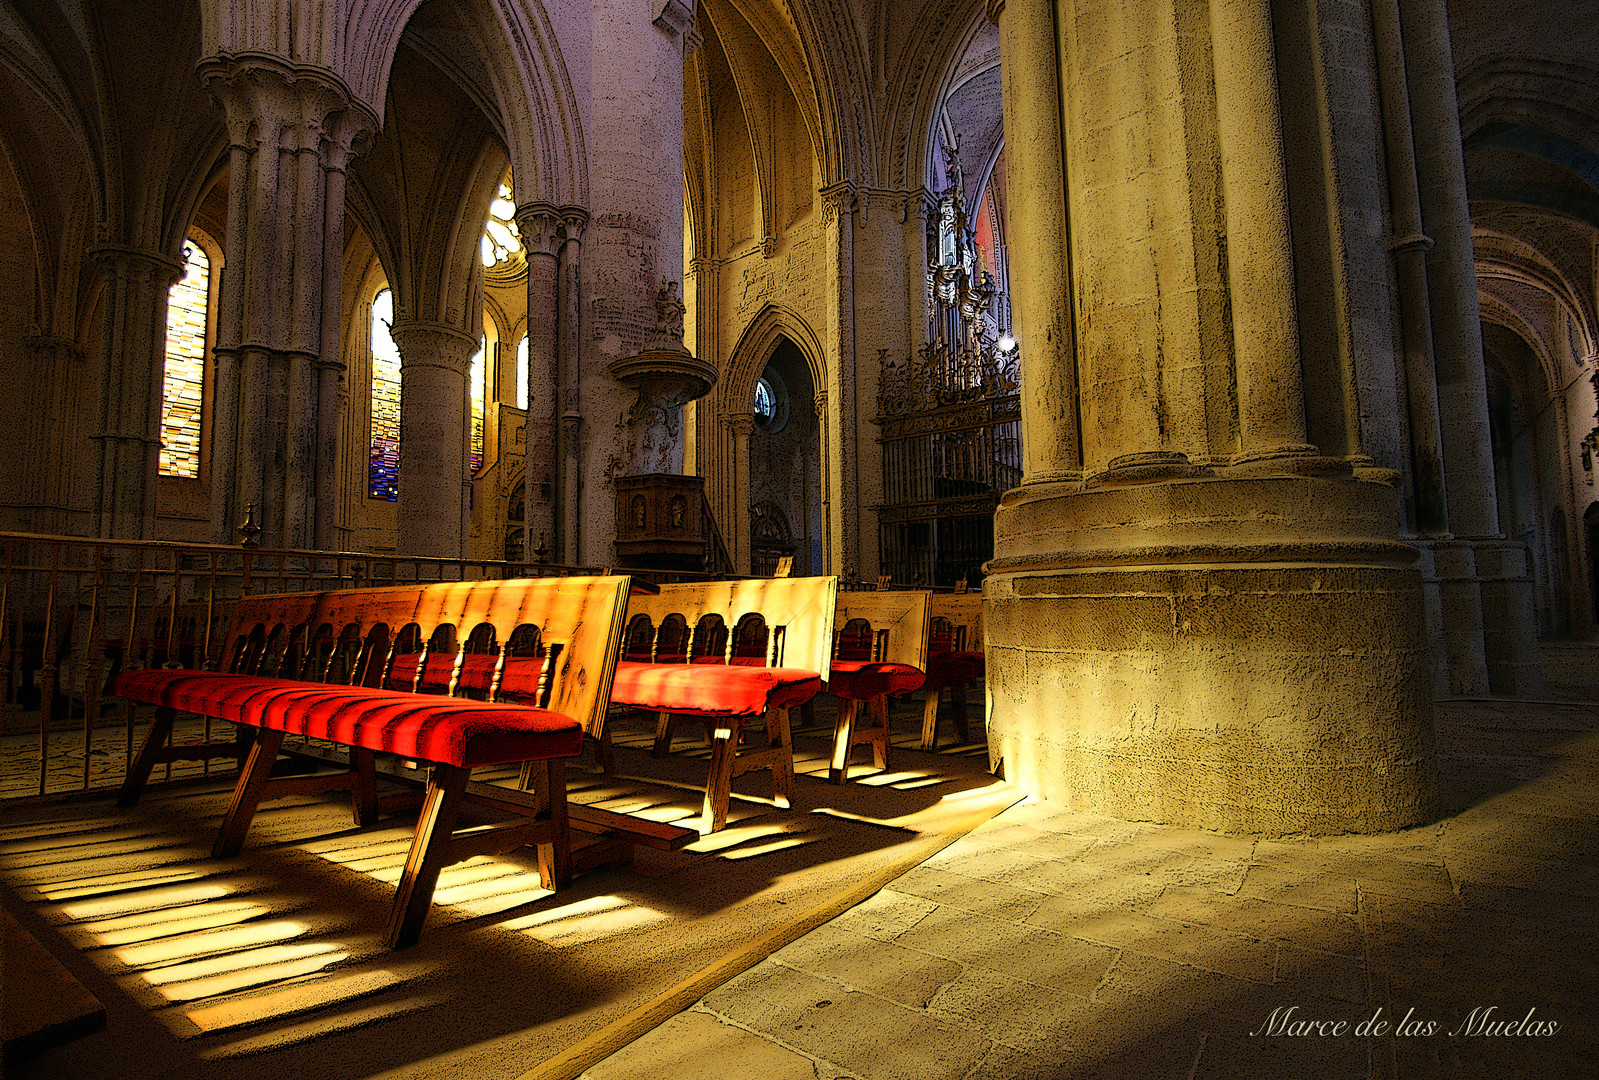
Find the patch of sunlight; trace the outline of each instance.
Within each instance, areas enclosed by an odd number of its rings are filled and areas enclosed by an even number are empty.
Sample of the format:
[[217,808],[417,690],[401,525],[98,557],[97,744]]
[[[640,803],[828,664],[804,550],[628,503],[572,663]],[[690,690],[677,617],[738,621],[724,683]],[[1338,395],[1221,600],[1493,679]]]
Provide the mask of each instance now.
[[946,775],[929,775],[922,779],[912,781],[892,784],[893,788],[900,791],[909,791],[938,786],[952,782],[956,778]]
[[263,905],[247,902],[208,903],[185,909],[181,916],[167,910],[144,912],[85,924],[80,928],[98,940],[101,945],[113,946],[137,943],[181,933],[243,922],[268,913],[269,909]]
[[290,919],[236,926],[220,926],[155,941],[125,946],[113,952],[128,967],[145,968],[201,956],[221,954],[285,941],[309,933],[310,926]]
[[809,831],[807,827],[790,819],[757,825],[728,827],[718,832],[703,835],[699,840],[685,846],[682,850],[703,853],[714,853],[759,839],[780,836],[784,834]]
[[810,812],[821,816],[913,834],[915,830],[897,822],[904,819],[881,819],[828,807],[817,807]]
[[391,988],[415,977],[419,970],[414,967],[409,973],[387,969],[354,972],[341,976],[316,977],[276,991],[245,996],[191,1009],[182,1015],[202,1034],[232,1029],[323,1008]]
[[126,826],[126,820],[108,817],[85,819],[81,818],[13,826],[0,828],[0,844],[31,838],[80,832],[98,832]]
[[826,838],[819,836],[812,836],[804,838],[793,837],[777,840],[764,844],[753,845],[719,853],[718,857],[729,860],[737,860],[772,853],[778,851],[808,845]]
[[81,903],[61,905],[60,910],[73,920],[89,920],[130,913],[139,910],[151,910],[158,907],[169,908],[217,899],[246,890],[217,883],[208,883],[182,886],[165,887],[134,894],[120,894],[114,897]]
[[71,849],[143,838],[159,833],[160,827],[152,824],[129,826],[122,823],[121,827],[106,829],[86,829],[16,840],[0,844],[0,856],[12,856],[54,850],[70,851]]
[[301,955],[270,962],[265,960],[255,965],[207,977],[173,983],[157,987],[163,996],[174,1002],[184,1002],[217,996],[272,983],[279,983],[317,973],[349,957],[350,953],[330,942],[301,946]]
[[553,909],[509,921],[503,925],[508,929],[519,930],[546,943],[565,947],[589,942],[667,920],[667,915],[654,909],[635,904],[621,897],[607,895],[562,905]]
[[920,780],[929,778],[930,774],[919,772],[879,772],[873,775],[860,777],[855,781],[863,785],[875,787],[880,786],[896,785],[908,781]]
[[182,881],[192,881],[207,876],[205,871],[185,868],[163,867],[85,878],[72,879],[36,887],[36,891],[46,900],[62,900],[80,897],[101,895],[157,885],[173,884]]
[[343,853],[363,853],[386,852],[398,845],[397,850],[406,851],[413,837],[413,830],[394,828],[379,831],[337,836],[323,840],[313,840],[295,844],[297,849],[326,857],[335,862],[343,862],[339,855]]
[[317,1017],[197,1051],[197,1057],[206,1060],[240,1057],[275,1050],[365,1027],[380,1021],[418,1012],[444,1004],[451,998],[446,992],[422,995],[412,994],[398,1000],[365,1005],[346,1011]]

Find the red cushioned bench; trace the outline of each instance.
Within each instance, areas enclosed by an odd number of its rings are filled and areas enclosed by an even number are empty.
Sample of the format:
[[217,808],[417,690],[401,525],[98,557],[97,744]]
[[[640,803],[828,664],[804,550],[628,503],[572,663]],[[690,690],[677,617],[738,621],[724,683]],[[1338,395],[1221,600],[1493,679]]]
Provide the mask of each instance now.
[[959,743],[970,742],[967,714],[967,684],[985,679],[985,656],[982,650],[981,593],[934,593],[930,602],[929,652],[925,695],[921,750],[936,750],[938,710],[942,691],[949,688],[955,708],[954,718]]
[[[692,831],[643,823],[643,833],[618,826],[603,811],[576,824],[611,835],[574,855],[562,759],[580,754],[585,730],[601,730],[620,642],[629,578],[599,577],[441,584],[245,598],[238,603],[221,673],[168,670],[131,671],[119,674],[114,690],[128,700],[156,706],[156,718],[121,791],[121,805],[136,802],[156,762],[197,756],[191,749],[165,746],[177,712],[193,712],[257,730],[212,851],[219,858],[239,852],[259,802],[290,795],[350,791],[357,825],[373,821],[385,804],[377,795],[375,753],[384,752],[429,768],[421,812],[389,922],[388,941],[396,949],[416,942],[441,868],[469,858],[536,844],[544,886],[561,889],[581,870],[625,862],[634,842],[677,848],[694,837]],[[351,765],[346,772],[272,777],[284,738],[292,733],[347,746]],[[459,696],[462,669],[485,677],[482,696],[495,697],[514,647],[536,666],[523,703],[506,703]],[[389,688],[397,656],[408,642],[421,642],[412,669],[424,673],[448,662],[447,696]],[[470,782],[473,767],[522,762],[522,792]],[[512,820],[456,835],[455,822],[464,801],[487,806]],[[466,652],[472,642],[488,646],[488,660]]]
[[[790,803],[793,768],[788,710],[807,702],[821,689],[830,669],[837,577],[768,579],[662,586],[658,595],[631,597],[623,654],[611,691],[611,703],[657,713],[656,754],[669,751],[673,724],[686,719],[704,723],[712,749],[701,830],[710,833],[726,826],[732,778],[759,768],[772,771],[775,803],[785,809]],[[743,746],[747,726],[765,716],[765,746]]]
[[[825,691],[840,698],[829,778],[834,784],[846,782],[854,746],[871,745],[876,768],[887,769],[890,744],[887,698],[914,692],[924,684],[927,661],[929,592],[922,590],[839,593],[835,622],[838,628],[835,653]],[[859,726],[858,719],[863,705],[874,721],[870,726]]]

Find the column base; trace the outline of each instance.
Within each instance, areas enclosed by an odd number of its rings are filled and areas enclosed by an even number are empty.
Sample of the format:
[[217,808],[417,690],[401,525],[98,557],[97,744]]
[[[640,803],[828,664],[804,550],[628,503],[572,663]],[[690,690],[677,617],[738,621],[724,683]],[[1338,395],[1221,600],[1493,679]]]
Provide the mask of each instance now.
[[1430,820],[1438,812],[1429,664],[1415,549],[1397,541],[1397,512],[1391,487],[1349,479],[1278,477],[1185,480],[1092,491],[1057,486],[1012,492],[996,517],[996,557],[984,582],[990,754],[1003,759],[1007,778],[1045,800],[1112,816],[1237,833],[1316,834],[1387,831]]

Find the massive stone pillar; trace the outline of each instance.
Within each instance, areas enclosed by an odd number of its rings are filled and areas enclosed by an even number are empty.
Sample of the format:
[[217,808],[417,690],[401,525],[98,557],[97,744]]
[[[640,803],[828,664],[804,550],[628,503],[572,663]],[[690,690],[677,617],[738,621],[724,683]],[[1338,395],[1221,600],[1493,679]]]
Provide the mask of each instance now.
[[401,358],[401,406],[397,547],[402,554],[462,558],[469,535],[462,525],[467,503],[465,482],[469,482],[468,376],[471,359],[479,347],[478,339],[446,324],[396,321],[390,332]]
[[369,111],[353,102],[347,86],[330,71],[259,54],[214,57],[200,64],[200,74],[224,107],[230,139],[228,221],[215,350],[211,467],[212,523],[215,540],[232,543],[247,507],[253,504],[263,546],[324,549],[335,545],[338,392],[343,369],[338,346],[342,264],[345,173],[358,142],[379,126]]
[[[1001,501],[985,592],[991,751],[1012,781],[1043,798],[1115,816],[1232,831],[1283,833],[1385,830],[1428,819],[1437,803],[1421,584],[1414,547],[1402,542],[1391,477],[1368,469],[1364,455],[1328,456],[1308,442],[1273,41],[1264,0],[1215,0],[1207,11],[1170,0],[1133,0],[1111,7],[1060,0],[1009,0],[997,5],[1008,88],[1006,145],[1037,144],[1039,129],[1058,128],[1065,167],[1057,176],[1047,147],[1007,159],[1011,191],[1058,190],[1061,200],[1011,199],[1010,236],[1061,238],[1045,270],[1067,289],[1053,297],[1018,289],[1023,387],[1056,387],[1056,394],[1023,393],[1024,482]],[[1341,448],[1358,441],[1357,433],[1328,433]],[[1077,313],[1075,326],[1050,306]]]
[[92,437],[98,448],[94,534],[106,538],[149,539],[154,535],[168,291],[182,273],[182,264],[159,253],[110,244],[93,249],[89,256],[104,277],[101,380],[98,396],[97,425]]
[[605,136],[588,142],[590,215],[584,238],[582,266],[583,333],[580,347],[582,494],[576,561],[603,566],[615,562],[615,476],[682,469],[681,417],[656,415],[680,410],[681,400],[664,410],[641,404],[638,386],[623,384],[613,366],[650,348],[659,328],[656,301],[667,282],[680,290],[683,271],[683,63],[686,50],[694,44],[692,2],[659,0],[645,6],[630,0],[594,0],[589,128]]

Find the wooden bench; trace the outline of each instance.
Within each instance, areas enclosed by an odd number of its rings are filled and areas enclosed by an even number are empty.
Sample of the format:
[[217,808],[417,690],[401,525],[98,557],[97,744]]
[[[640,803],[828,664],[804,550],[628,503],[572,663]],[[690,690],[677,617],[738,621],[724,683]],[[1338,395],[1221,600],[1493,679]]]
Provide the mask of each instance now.
[[942,690],[951,690],[958,739],[964,744],[970,741],[967,713],[966,685],[985,678],[982,630],[982,595],[978,593],[934,593],[930,601],[929,649],[921,744],[921,750],[936,750],[938,709]]
[[[121,805],[136,802],[154,764],[195,755],[191,749],[165,746],[177,712],[194,712],[258,729],[212,851],[215,857],[230,857],[241,849],[257,806],[270,798],[349,790],[357,825],[371,822],[384,810],[414,798],[379,799],[375,752],[385,752],[429,769],[420,814],[389,921],[388,942],[396,949],[416,942],[441,868],[466,859],[536,844],[543,885],[558,890],[583,870],[626,862],[635,843],[672,849],[693,840],[694,832],[566,805],[563,759],[580,753],[584,731],[602,729],[626,609],[628,577],[570,578],[454,583],[245,598],[237,606],[221,673],[165,670],[123,672],[115,691],[133,701],[156,705],[156,717],[121,792]],[[272,777],[271,770],[288,733],[347,746],[350,767],[344,772]],[[460,673],[488,671],[478,696],[495,699],[515,653],[538,671],[522,704],[473,699]],[[469,781],[472,767],[523,763],[521,792]],[[486,806],[512,820],[456,834],[456,820],[465,802]],[[440,661],[452,668],[442,695],[414,692]],[[390,689],[398,657],[413,656],[412,689]],[[604,838],[579,848],[570,841],[573,826]]]
[[[842,785],[847,779],[851,753],[856,745],[871,745],[875,764],[880,769],[888,768],[889,734],[888,697],[912,693],[923,685],[927,663],[929,591],[840,592],[835,619],[837,643],[825,691],[840,698],[829,776],[831,782]],[[874,721],[869,727],[858,725],[860,709],[864,705]]]
[[[772,771],[775,803],[785,809],[790,803],[793,769],[788,710],[809,701],[821,688],[830,671],[837,582],[836,577],[767,579],[661,586],[657,596],[633,596],[611,703],[657,713],[656,754],[668,752],[674,724],[688,718],[705,723],[712,752],[705,792],[702,832],[718,831],[726,825],[732,778],[759,769]],[[740,744],[747,724],[764,715],[767,745],[747,748]]]

